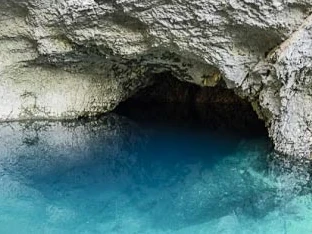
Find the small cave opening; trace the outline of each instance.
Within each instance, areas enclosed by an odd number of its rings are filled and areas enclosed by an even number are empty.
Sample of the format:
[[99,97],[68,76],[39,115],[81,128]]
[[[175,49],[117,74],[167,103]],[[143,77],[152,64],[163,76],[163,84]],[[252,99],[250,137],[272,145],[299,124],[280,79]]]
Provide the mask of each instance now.
[[114,112],[142,124],[158,124],[166,126],[187,127],[220,131],[233,132],[246,136],[263,136],[268,134],[264,123],[257,115],[248,101],[240,97],[232,90],[228,89],[221,83],[213,87],[202,87],[188,82],[180,81],[169,73],[162,73],[155,75],[153,84],[140,90],[133,96],[118,105]]

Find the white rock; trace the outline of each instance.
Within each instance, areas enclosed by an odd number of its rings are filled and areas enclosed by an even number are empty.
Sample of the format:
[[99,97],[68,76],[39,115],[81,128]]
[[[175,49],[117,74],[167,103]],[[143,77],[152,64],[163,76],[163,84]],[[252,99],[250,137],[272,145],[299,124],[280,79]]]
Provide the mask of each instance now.
[[56,119],[98,114],[111,110],[121,101],[132,95],[136,90],[149,84],[152,74],[170,70],[177,78],[201,85],[205,84],[214,85],[214,82],[202,81],[219,73],[229,88],[234,89],[241,95],[249,98],[259,115],[265,120],[276,148],[280,152],[289,155],[310,156],[312,141],[311,73],[312,41],[311,18],[312,2],[308,0],[175,0],[170,1],[154,0],[69,0],[50,1],[46,0],[3,0],[0,6],[0,79],[0,120],[18,120],[30,118]]

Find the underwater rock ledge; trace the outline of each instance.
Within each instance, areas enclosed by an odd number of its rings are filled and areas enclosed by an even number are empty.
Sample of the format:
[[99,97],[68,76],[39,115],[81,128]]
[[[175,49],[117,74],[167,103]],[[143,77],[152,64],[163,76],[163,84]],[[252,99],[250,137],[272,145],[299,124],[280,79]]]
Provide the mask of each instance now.
[[312,3],[308,0],[283,1],[251,0],[230,1],[208,0],[183,1],[141,0],[122,1],[84,0],[59,1],[37,0],[3,0],[0,7],[0,121],[32,119],[68,119],[87,116],[93,116],[113,110],[120,102],[134,95],[137,91],[150,85],[158,73],[169,72],[176,78],[202,86],[214,86],[221,82],[241,96],[249,100],[260,118],[264,120],[277,151],[286,155],[310,157],[312,141],[312,73],[311,69],[312,59]]

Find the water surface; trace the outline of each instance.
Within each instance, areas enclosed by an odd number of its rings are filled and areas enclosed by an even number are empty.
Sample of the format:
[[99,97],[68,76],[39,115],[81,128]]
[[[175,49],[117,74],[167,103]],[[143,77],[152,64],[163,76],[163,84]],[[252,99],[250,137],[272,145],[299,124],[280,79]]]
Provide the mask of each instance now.
[[284,163],[275,163],[269,158],[271,154],[271,144],[265,136],[253,137],[225,132],[175,127],[171,128],[157,125],[141,125],[116,115],[110,115],[99,120],[88,122],[42,122],[1,124],[0,129],[0,234],[45,233],[116,233],[120,234],[149,233],[187,234],[194,233],[228,233],[232,234],[255,233],[288,233],[312,233],[312,202],[309,190],[309,175],[301,168]]

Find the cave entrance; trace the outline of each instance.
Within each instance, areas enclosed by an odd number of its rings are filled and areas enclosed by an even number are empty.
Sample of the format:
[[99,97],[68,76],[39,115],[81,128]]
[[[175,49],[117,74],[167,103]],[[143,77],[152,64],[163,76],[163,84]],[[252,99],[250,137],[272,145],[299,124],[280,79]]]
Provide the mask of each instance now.
[[139,91],[134,96],[119,104],[114,113],[125,116],[137,122],[148,124],[158,124],[183,127],[188,127],[221,131],[231,131],[237,133],[255,136],[263,135],[267,134],[264,122],[260,120],[249,102],[241,98],[222,84],[214,87],[203,87],[176,79],[169,73],[156,74],[153,85],[147,87]]

